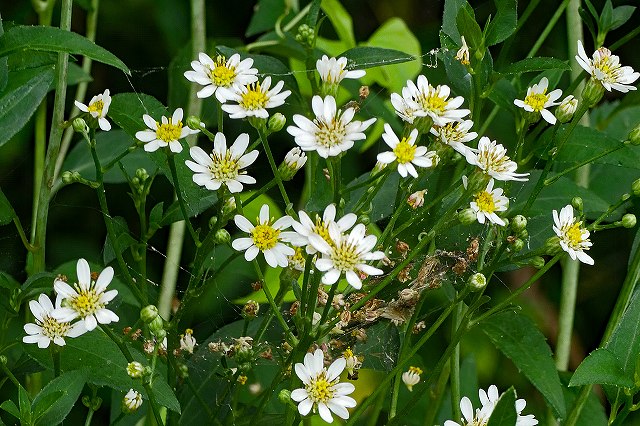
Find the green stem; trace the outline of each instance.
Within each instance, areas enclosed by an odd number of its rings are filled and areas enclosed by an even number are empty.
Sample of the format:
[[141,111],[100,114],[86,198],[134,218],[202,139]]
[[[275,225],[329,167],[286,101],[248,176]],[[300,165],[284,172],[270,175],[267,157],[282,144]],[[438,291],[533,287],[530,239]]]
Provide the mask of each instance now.
[[640,33],[640,26],[638,26],[623,36],[618,40],[611,45],[609,49],[612,51],[616,50],[628,42],[635,39]]
[[596,160],[619,150],[626,146],[625,142],[615,147],[611,148],[588,159],[572,166],[566,169],[550,178],[545,179],[544,186],[548,186],[552,184],[556,181],[561,177],[569,173],[595,161]]
[[268,159],[273,174],[281,194],[282,198],[285,203],[285,211],[293,217],[297,217],[289,198],[285,189],[279,172],[273,156],[269,146],[267,136],[265,130],[264,125],[256,125],[255,127],[258,132],[261,141]]
[[[435,391],[427,393],[429,400],[424,417],[423,426],[431,426],[435,424],[435,418],[437,414],[450,374],[450,363],[445,363],[441,371],[437,383],[436,381]],[[455,417],[454,420],[458,420]]]
[[533,57],[537,52],[544,42],[552,30],[556,27],[557,23],[565,9],[571,0],[564,0],[559,6],[556,10],[554,14],[551,18],[531,49],[527,55],[527,58]]
[[54,377],[59,377],[60,375],[60,348],[56,345],[52,345],[50,349],[52,357],[53,364],[54,370]]
[[[453,349],[451,356],[449,357],[450,371],[451,403],[452,413],[453,419],[458,419],[462,418],[459,402],[461,397],[460,382],[460,346],[458,342]],[[452,341],[455,337],[458,329],[459,328],[464,306],[463,302],[458,302],[452,316]]]
[[6,375],[16,387],[17,389],[21,387],[23,387],[22,386],[15,376],[6,365],[7,359],[3,355],[3,358],[0,362],[0,367],[4,372]]
[[181,211],[187,227],[194,242],[196,246],[200,246],[200,242],[198,236],[193,227],[189,219],[189,216],[187,212],[185,202],[181,191],[175,163],[175,157],[172,153],[167,155],[173,181],[176,195],[178,200]]
[[243,201],[243,205],[247,205],[272,188],[278,183],[274,177],[273,179],[264,185],[258,190],[253,193],[252,194],[247,200]]

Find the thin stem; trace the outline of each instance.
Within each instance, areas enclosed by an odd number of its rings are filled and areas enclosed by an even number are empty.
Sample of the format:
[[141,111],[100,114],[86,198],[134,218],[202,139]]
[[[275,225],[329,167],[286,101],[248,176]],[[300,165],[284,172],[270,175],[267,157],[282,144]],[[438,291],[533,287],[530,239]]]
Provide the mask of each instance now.
[[[461,391],[460,388],[460,346],[458,342],[453,349],[451,356],[449,357],[450,371],[451,402],[452,414],[454,419],[458,419],[462,418],[459,404]],[[459,328],[464,306],[463,302],[458,302],[452,316],[452,340],[454,339],[458,329]]]
[[282,198],[285,203],[285,210],[290,216],[297,217],[286,191],[282,182],[282,180],[273,156],[269,146],[267,136],[263,125],[256,125],[255,127],[258,132],[261,141],[268,159],[273,174],[281,194]]
[[609,49],[612,51],[616,50],[628,42],[635,39],[640,33],[640,26],[638,26],[623,36],[618,40],[611,45]]
[[181,191],[175,163],[175,157],[172,153],[167,155],[175,190],[179,205],[184,219],[191,236],[197,247],[201,244],[195,231],[189,219],[189,216],[187,212],[185,202]]
[[544,181],[544,185],[547,186],[551,185],[561,177],[569,173],[595,161],[596,160],[619,150],[626,146],[625,142],[615,147],[609,149],[590,158],[572,166],[566,169],[550,178],[549,178]]
[[567,6],[571,0],[564,0],[559,6],[556,11],[547,24],[531,49],[527,55],[527,58],[533,57],[537,52],[544,42],[550,33],[556,26],[559,19]]
[[53,364],[54,370],[54,377],[59,377],[60,375],[60,348],[57,347],[57,345],[52,345],[50,349],[52,357]]
[[22,387],[22,386],[15,376],[7,366],[6,363],[6,357],[4,357],[0,362],[0,367],[15,386],[18,388]]

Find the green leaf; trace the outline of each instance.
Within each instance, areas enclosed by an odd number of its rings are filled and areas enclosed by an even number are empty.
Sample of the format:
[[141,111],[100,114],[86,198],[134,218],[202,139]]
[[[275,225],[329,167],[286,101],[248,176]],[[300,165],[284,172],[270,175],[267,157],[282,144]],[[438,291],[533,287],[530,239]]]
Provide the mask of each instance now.
[[520,74],[528,72],[535,72],[547,70],[554,70],[554,69],[566,71],[570,70],[571,68],[568,61],[549,57],[536,57],[532,58],[527,58],[511,64],[499,73],[507,75]]
[[471,8],[466,5],[459,10],[456,20],[461,35],[464,36],[466,41],[471,48],[484,51],[484,39],[482,31],[480,27],[476,21]]
[[19,419],[21,418],[21,415],[19,410],[15,403],[11,400],[6,400],[0,404],[0,408],[7,412],[13,416]]
[[[115,231],[118,248],[121,254],[131,246],[137,244],[137,240],[132,236],[128,228],[125,218],[118,216],[112,218],[112,223]],[[113,261],[117,256],[109,236],[106,236],[103,252],[103,261],[106,266]]]
[[610,28],[610,31],[614,30],[620,27],[626,23],[630,19],[636,8],[635,6],[623,5],[617,7],[613,9],[613,16]]
[[9,201],[4,194],[0,187],[0,225],[5,225],[11,222],[16,215],[14,210]]
[[565,407],[562,389],[551,351],[544,336],[529,317],[512,311],[506,311],[494,315],[481,324],[481,328],[490,339],[516,366],[542,394],[557,417],[565,418]]
[[619,361],[613,353],[605,348],[598,348],[592,352],[583,360],[574,373],[570,381],[569,386],[579,386],[587,384],[602,384],[613,385],[619,387],[633,387],[633,381],[630,375],[625,374]]
[[54,70],[52,65],[19,72],[9,73],[8,83],[4,90],[0,95],[0,147],[13,137],[29,120],[47,93],[54,77]]
[[71,54],[81,54],[94,60],[118,68],[130,76],[130,71],[126,65],[114,55],[85,37],[73,32],[62,30],[58,28],[46,26],[14,26],[0,37],[0,58],[16,51],[25,50],[30,50],[64,52]]
[[599,19],[598,25],[599,31],[604,33],[608,32],[611,26],[613,17],[613,8],[611,0],[606,1]]
[[494,45],[503,41],[515,32],[517,24],[517,0],[494,0],[497,9],[497,13],[493,19],[488,25],[486,31],[485,39],[488,46]]
[[501,395],[488,421],[487,426],[515,426],[518,415],[515,408],[516,395],[513,387],[511,387]]
[[414,57],[399,50],[376,47],[359,46],[348,50],[339,55],[342,57],[346,57],[348,61],[346,69],[350,70],[359,69],[364,69],[407,62],[415,59]]
[[108,116],[129,135],[134,139],[136,132],[147,129],[147,127],[142,118],[145,113],[160,121],[161,116],[168,116],[167,111],[163,104],[152,96],[141,93],[120,93],[112,96],[112,101],[109,109]]
[[249,24],[245,33],[245,37],[250,37],[268,30],[273,29],[278,18],[285,12],[285,0],[259,0],[254,7],[254,11]]
[[[37,421],[58,399],[62,397],[64,392],[61,390],[57,390],[46,395],[41,398],[38,405],[32,405],[34,421],[38,422]],[[39,397],[40,393],[36,396]]]
[[605,347],[615,355],[624,371],[629,377],[633,377],[635,369],[636,358],[640,352],[640,292],[637,288],[619,323],[613,333],[610,340]]
[[[6,57],[2,57],[4,58],[0,58],[0,94],[4,90],[7,84],[8,78],[8,62]],[[0,37],[2,37],[4,33],[3,25],[1,15],[0,17]]]
[[442,24],[442,31],[452,39],[456,43],[460,44],[461,40],[460,35],[456,21],[460,8],[467,4],[467,0],[445,0],[444,5]]
[[18,398],[19,404],[18,404],[20,411],[20,416],[21,424],[25,424],[30,425],[32,421],[31,401],[29,395],[23,386],[19,386],[18,393]]
[[340,40],[350,48],[355,47],[356,45],[353,29],[353,24],[351,16],[338,0],[322,0],[321,7],[327,16]]
[[[576,423],[576,426],[607,426],[607,418],[605,414],[603,405],[600,401],[596,393],[592,391],[587,400]],[[565,407],[573,407],[575,401],[582,388],[576,387],[569,387],[568,384],[572,374],[568,372],[559,372],[564,394],[565,402]]]
[[84,387],[86,380],[85,374],[81,371],[69,371],[54,379],[45,386],[36,397],[33,402],[34,412],[34,419],[37,425],[51,425],[61,423],[69,413],[78,399]]

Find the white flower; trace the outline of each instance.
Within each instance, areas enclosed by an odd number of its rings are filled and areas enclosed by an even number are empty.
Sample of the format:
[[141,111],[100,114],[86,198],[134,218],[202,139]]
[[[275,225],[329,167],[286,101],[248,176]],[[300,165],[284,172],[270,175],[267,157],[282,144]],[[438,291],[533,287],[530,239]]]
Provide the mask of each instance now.
[[470,63],[470,55],[469,48],[467,44],[464,36],[461,36],[461,39],[462,45],[461,47],[457,52],[455,59],[462,63],[464,65],[469,65]]
[[90,101],[88,106],[77,101],[74,101],[75,105],[79,110],[89,114],[94,118],[98,119],[98,126],[104,131],[108,131],[111,129],[111,125],[106,118],[110,105],[111,101],[110,93],[109,89],[106,89],[103,94],[96,95]]
[[305,416],[313,409],[314,413],[318,412],[323,420],[329,423],[333,422],[332,412],[342,419],[349,419],[349,413],[347,409],[355,407],[356,401],[347,395],[351,394],[355,389],[354,385],[350,383],[339,383],[339,377],[346,365],[345,359],[341,357],[335,360],[328,369],[324,367],[324,355],[321,349],[317,349],[313,354],[307,353],[304,358],[304,363],[296,363],[294,368],[297,375],[303,383],[304,387],[293,390],[290,397],[298,403],[298,410],[301,416]]
[[456,121],[448,123],[443,126],[432,126],[429,132],[434,135],[444,144],[449,145],[456,151],[462,155],[466,155],[467,151],[472,149],[465,144],[475,139],[479,135],[475,132],[469,132],[474,123],[470,120],[465,120],[463,121]]
[[515,99],[513,104],[529,112],[535,112],[540,113],[547,122],[553,126],[556,122],[556,117],[549,111],[546,108],[553,106],[559,105],[559,102],[555,102],[562,96],[562,89],[556,89],[547,94],[548,85],[549,83],[547,78],[543,77],[538,84],[535,84],[527,89],[527,94],[524,100]]
[[403,382],[406,386],[409,391],[412,392],[413,388],[416,384],[420,382],[420,375],[422,374],[422,370],[420,368],[411,366],[408,371],[404,372],[401,377]]
[[[54,306],[47,295],[41,294],[37,301],[32,299],[29,303],[30,310],[35,318],[36,323],[28,323],[23,326],[24,330],[28,335],[23,337],[23,343],[37,343],[39,348],[47,348],[52,341],[59,346],[65,346],[65,337],[77,337],[83,334],[87,331],[83,322],[77,322],[73,324],[69,322],[63,322],[55,318],[51,315],[54,310]],[[57,297],[56,304],[56,308],[60,308],[61,299]]]
[[232,194],[243,191],[243,184],[255,184],[256,180],[241,170],[252,164],[258,156],[258,151],[254,150],[246,154],[244,154],[249,144],[249,135],[245,133],[240,134],[231,147],[227,149],[226,138],[223,133],[218,132],[214,139],[214,147],[212,153],[208,154],[202,149],[196,146],[190,148],[190,154],[195,162],[189,160],[185,161],[186,166],[194,172],[193,181],[197,184],[211,190],[218,190],[224,183]]
[[573,95],[569,95],[565,97],[556,110],[555,115],[558,120],[562,123],[565,123],[571,120],[577,109],[578,105],[578,100]]
[[144,150],[148,152],[152,152],[162,147],[168,146],[172,152],[177,153],[182,152],[182,147],[178,140],[192,134],[198,133],[200,130],[194,130],[184,126],[182,122],[183,116],[183,112],[182,108],[177,108],[170,119],[162,115],[161,122],[157,122],[150,116],[144,113],[143,120],[150,130],[139,131],[135,134],[136,138],[145,143]]
[[553,210],[553,217],[554,223],[553,230],[560,239],[560,244],[563,250],[567,252],[573,260],[577,259],[582,262],[589,265],[594,265],[594,260],[584,252],[593,246],[589,239],[590,232],[582,227],[582,221],[577,221],[573,213],[573,208],[570,204],[561,209],[560,214],[555,210]]
[[479,391],[479,395],[482,407],[477,409],[474,414],[472,403],[468,397],[463,397],[460,402],[460,407],[463,417],[459,423],[449,420],[445,421],[444,426],[482,426],[486,425],[495,407],[499,398],[497,386],[491,385],[488,390],[488,393],[481,389]]
[[286,98],[291,94],[291,90],[281,91],[284,85],[284,81],[279,81],[270,91],[271,77],[267,76],[262,83],[257,82],[242,86],[237,86],[235,91],[229,94],[225,102],[229,101],[236,102],[236,104],[225,103],[220,107],[233,119],[237,119],[249,117],[254,117],[266,119],[270,116],[266,108],[274,108],[283,104]]
[[293,221],[292,226],[299,235],[305,239],[306,251],[309,255],[318,252],[309,241],[309,236],[314,234],[319,236],[329,244],[333,243],[329,234],[329,226],[334,223],[337,227],[340,233],[343,233],[350,229],[355,223],[358,217],[353,213],[349,213],[345,215],[340,219],[336,221],[336,208],[335,204],[331,204],[326,207],[322,216],[316,215],[314,222],[305,211],[299,211],[300,222]]
[[371,260],[380,260],[385,257],[382,251],[372,251],[378,241],[374,235],[365,236],[366,232],[365,224],[357,224],[348,235],[343,235],[337,224],[330,224],[328,228],[331,244],[317,234],[311,234],[308,238],[311,245],[319,252],[324,255],[315,261],[315,267],[323,273],[322,284],[335,284],[344,272],[349,285],[359,290],[363,285],[359,274],[372,275],[380,275],[384,271],[364,263]]
[[517,167],[517,163],[511,160],[506,154],[506,150],[501,144],[497,144],[496,141],[492,141],[487,137],[482,137],[479,142],[477,152],[468,149],[465,156],[468,163],[478,166],[484,172],[497,180],[506,181],[510,180],[519,181],[527,181],[529,173],[516,173]]
[[293,179],[294,175],[306,164],[307,156],[299,147],[295,147],[287,153],[283,162],[279,168],[279,172],[282,180],[287,181]]
[[304,271],[306,263],[305,253],[301,247],[294,247],[294,254],[289,256],[288,257],[288,266],[298,271]]
[[396,93],[392,93],[390,99],[396,113],[402,120],[412,124],[417,116],[413,114],[417,111],[409,103],[406,99],[408,99],[411,97],[410,92],[408,87],[403,87],[402,92],[402,96]]
[[141,378],[144,373],[144,367],[140,362],[134,361],[129,363],[128,363],[126,368],[127,372],[128,375],[133,378]]
[[521,411],[522,412],[526,406],[526,401],[523,399],[519,399],[515,401],[515,406],[517,414],[516,426],[534,426],[539,423],[533,414],[521,415]]
[[[484,224],[486,219],[490,222],[501,226],[505,226],[505,222],[494,212],[501,212],[507,210],[509,202],[508,198],[503,195],[503,188],[498,188],[494,189],[494,179],[490,179],[486,189],[475,194],[474,195],[474,200],[470,204],[471,209],[475,212],[479,223]],[[467,186],[467,177],[463,175],[463,184],[466,190]]]
[[106,324],[119,321],[119,317],[113,312],[105,307],[118,293],[117,289],[105,291],[113,278],[114,273],[113,268],[107,267],[100,273],[96,281],[92,281],[89,263],[84,259],[79,259],[77,263],[77,275],[78,283],[73,287],[59,279],[54,282],[54,289],[59,296],[64,299],[61,308],[53,311],[52,316],[60,321],[69,322],[76,318],[82,318],[87,331],[95,330],[97,323]]
[[384,125],[385,132],[382,136],[385,142],[393,150],[377,154],[377,159],[379,162],[389,164],[397,161],[398,166],[397,171],[404,178],[409,174],[417,179],[418,174],[414,166],[425,168],[431,167],[437,164],[438,157],[435,151],[428,151],[426,147],[415,145],[418,134],[418,129],[413,129],[408,138],[403,137],[401,141],[393,131],[390,125],[386,123]]
[[131,388],[124,397],[122,402],[123,408],[130,413],[136,412],[142,404],[143,400],[142,399],[142,395],[138,392]]
[[604,47],[600,47],[593,55],[592,60],[587,56],[581,41],[578,39],[578,53],[575,57],[579,65],[598,81],[609,91],[613,89],[625,93],[631,90],[637,90],[631,84],[637,80],[640,76],[640,72],[634,72],[633,68],[629,66],[622,67],[619,62],[619,57],[615,55],[608,49]]
[[334,57],[330,58],[324,54],[322,58],[317,60],[316,65],[317,70],[323,82],[330,84],[339,84],[344,78],[353,79],[357,79],[362,77],[367,73],[363,70],[358,70],[346,71],[345,68],[347,65],[347,58],[343,57],[337,58]]
[[255,259],[259,252],[262,252],[267,263],[272,267],[280,266],[285,268],[288,264],[287,256],[295,255],[294,249],[282,243],[285,242],[290,242],[296,245],[304,245],[304,240],[296,232],[286,231],[281,231],[291,226],[293,219],[288,215],[276,220],[272,225],[269,213],[269,206],[265,203],[261,208],[257,221],[257,225],[254,226],[248,219],[241,215],[235,215],[234,220],[236,226],[245,232],[249,233],[251,237],[244,237],[236,239],[232,242],[232,247],[238,251],[245,251],[245,259],[248,261]]
[[220,103],[224,103],[233,93],[233,86],[244,86],[256,82],[258,70],[252,67],[254,59],[248,58],[241,61],[239,53],[234,54],[227,60],[224,56],[220,55],[216,56],[215,61],[206,54],[201,52],[199,55],[199,61],[191,61],[192,71],[187,71],[183,74],[189,81],[206,86],[196,93],[198,98],[207,98],[214,94]]
[[180,349],[189,353],[192,354],[196,345],[197,345],[196,340],[193,336],[193,329],[186,329],[185,334],[181,335],[180,344]]
[[348,108],[343,111],[337,109],[336,102],[333,96],[320,97],[316,95],[312,100],[312,110],[317,117],[312,121],[302,115],[297,114],[293,116],[293,120],[296,125],[287,127],[287,132],[295,137],[295,142],[305,151],[317,151],[320,156],[324,158],[336,156],[352,147],[355,141],[366,139],[364,131],[377,120],[373,118],[362,122],[352,120],[356,112],[354,108]]

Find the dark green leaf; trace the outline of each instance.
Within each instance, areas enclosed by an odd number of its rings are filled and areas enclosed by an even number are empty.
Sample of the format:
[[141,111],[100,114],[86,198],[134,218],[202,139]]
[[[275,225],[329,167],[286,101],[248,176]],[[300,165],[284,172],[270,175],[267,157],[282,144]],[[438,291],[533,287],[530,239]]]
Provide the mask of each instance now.
[[277,20],[285,11],[285,0],[259,0],[255,6],[253,15],[245,33],[245,36],[250,37],[263,32],[273,29]]
[[32,421],[31,401],[29,395],[23,386],[19,386],[18,393],[18,399],[19,403],[20,415],[21,424],[25,424],[30,425]]
[[605,33],[609,31],[612,23],[613,15],[613,8],[611,0],[607,0],[604,5],[602,12],[599,19],[598,25],[599,31]]
[[11,400],[6,400],[0,404],[0,408],[7,412],[18,419],[21,417],[20,412],[18,408],[15,403]]
[[489,99],[502,108],[508,111],[515,112],[518,108],[513,104],[513,100],[517,98],[518,94],[516,90],[508,79],[501,79],[493,86],[491,91],[489,94]]
[[557,417],[564,418],[565,414],[565,408],[562,388],[550,349],[544,336],[532,321],[527,316],[511,311],[507,311],[496,314],[481,324],[482,329],[490,339],[516,366],[542,394]]
[[[456,51],[454,50],[448,50],[441,56],[444,64],[447,77],[453,88],[462,96],[469,96],[471,89],[471,76],[467,68],[457,60],[455,59]],[[514,103],[512,99],[510,103]]]
[[599,19],[599,15],[590,0],[585,0],[585,2],[590,13],[595,19]]
[[605,347],[615,355],[624,371],[629,377],[633,377],[635,368],[636,358],[640,352],[640,291],[636,290],[619,323],[613,333],[609,342]]
[[39,294],[44,292],[47,293],[51,292],[56,275],[48,272],[44,272],[31,275],[22,286],[22,291],[19,295],[20,305],[24,301],[35,299]]
[[39,393],[36,397],[36,399],[40,398],[38,404],[33,403],[33,419],[37,422],[39,418],[47,412],[55,402],[63,396],[64,392],[61,390],[56,390],[58,391],[51,392],[41,397],[42,393]]
[[[7,84],[8,78],[8,62],[6,57],[2,57],[4,58],[0,58],[0,94],[4,90]],[[0,15],[0,38],[4,34],[3,23]]]
[[0,187],[0,225],[5,225],[11,222],[16,215],[14,210],[9,201],[4,194]]
[[488,46],[494,45],[503,41],[511,35],[515,31],[517,24],[517,0],[494,0],[497,9],[497,13],[493,19],[488,25],[486,32],[485,39]]
[[7,273],[3,271],[0,271],[0,288],[4,288],[12,291],[20,288],[20,283],[13,278],[12,276]]
[[452,39],[456,43],[460,44],[460,35],[456,21],[459,11],[467,2],[466,0],[445,0],[444,5],[442,25],[442,31]]
[[535,57],[533,58],[527,58],[511,64],[505,69],[499,72],[502,74],[519,74],[527,72],[535,72],[554,69],[565,70],[569,70],[571,69],[568,61],[547,57]]
[[322,0],[312,0],[310,8],[307,17],[306,23],[310,28],[315,29],[317,24],[318,16],[320,11]]
[[34,412],[34,419],[37,425],[52,425],[61,423],[69,413],[78,399],[83,389],[86,379],[85,374],[80,371],[69,371],[54,379],[45,386],[36,397],[33,402]]
[[346,68],[350,70],[357,69],[364,69],[386,65],[396,64],[411,61],[415,59],[412,55],[407,54],[398,50],[375,47],[368,47],[360,46],[348,50],[339,55],[342,57],[346,57],[348,61]]
[[145,113],[158,120],[163,116],[167,116],[167,111],[163,104],[153,97],[142,93],[120,93],[112,96],[112,102],[109,109],[108,116],[129,135],[134,139],[136,132],[147,129],[147,127],[142,118]]
[[[129,230],[125,219],[119,216],[113,217],[112,223],[117,237],[117,243],[120,254],[121,254],[130,247],[136,244],[137,240],[132,236]],[[108,235],[105,239],[103,254],[103,261],[106,266],[116,258],[116,253]]]
[[614,354],[610,351],[604,348],[598,348],[587,356],[578,367],[572,377],[569,386],[579,386],[587,384],[602,384],[613,385],[619,387],[633,387],[633,381],[629,375],[625,374],[620,363]]
[[[603,405],[600,401],[596,393],[592,391],[587,400],[576,423],[576,426],[607,426],[607,418],[605,414]],[[566,407],[572,407],[576,398],[582,388],[574,387],[569,387],[568,384],[572,374],[568,372],[559,372],[562,384]]]
[[75,3],[79,6],[86,11],[90,11],[93,10],[92,4],[91,0],[74,0]]
[[597,36],[594,22],[593,18],[587,9],[580,7],[578,10],[579,14],[582,19],[582,20],[586,25],[589,30],[593,39],[596,39]]
[[131,74],[126,65],[114,55],[105,49],[97,45],[90,40],[76,33],[62,30],[58,28],[45,26],[14,26],[3,35],[0,39],[0,57],[5,56],[13,52],[23,50],[35,50],[61,52],[65,52],[71,54],[80,54],[102,63],[113,66],[121,70],[127,74]]
[[[217,196],[216,192],[208,191],[206,194],[204,189],[199,190],[199,192],[202,192],[202,197],[198,203],[187,203],[186,210],[189,217],[196,216],[215,204],[217,200]],[[164,226],[184,219],[182,213],[180,206],[178,201],[174,201],[167,209],[159,223],[160,226]],[[187,182],[190,186],[195,184]]]
[[516,395],[513,387],[511,387],[501,395],[488,421],[487,426],[515,426],[518,415],[515,408]]
[[471,8],[465,6],[460,9],[456,18],[458,28],[462,36],[464,36],[467,43],[471,48],[481,50],[484,46],[484,39],[482,31],[480,27],[476,21]]
[[614,30],[620,27],[626,23],[630,19],[636,8],[635,6],[623,5],[617,7],[613,9],[613,16],[611,25],[610,30]]

